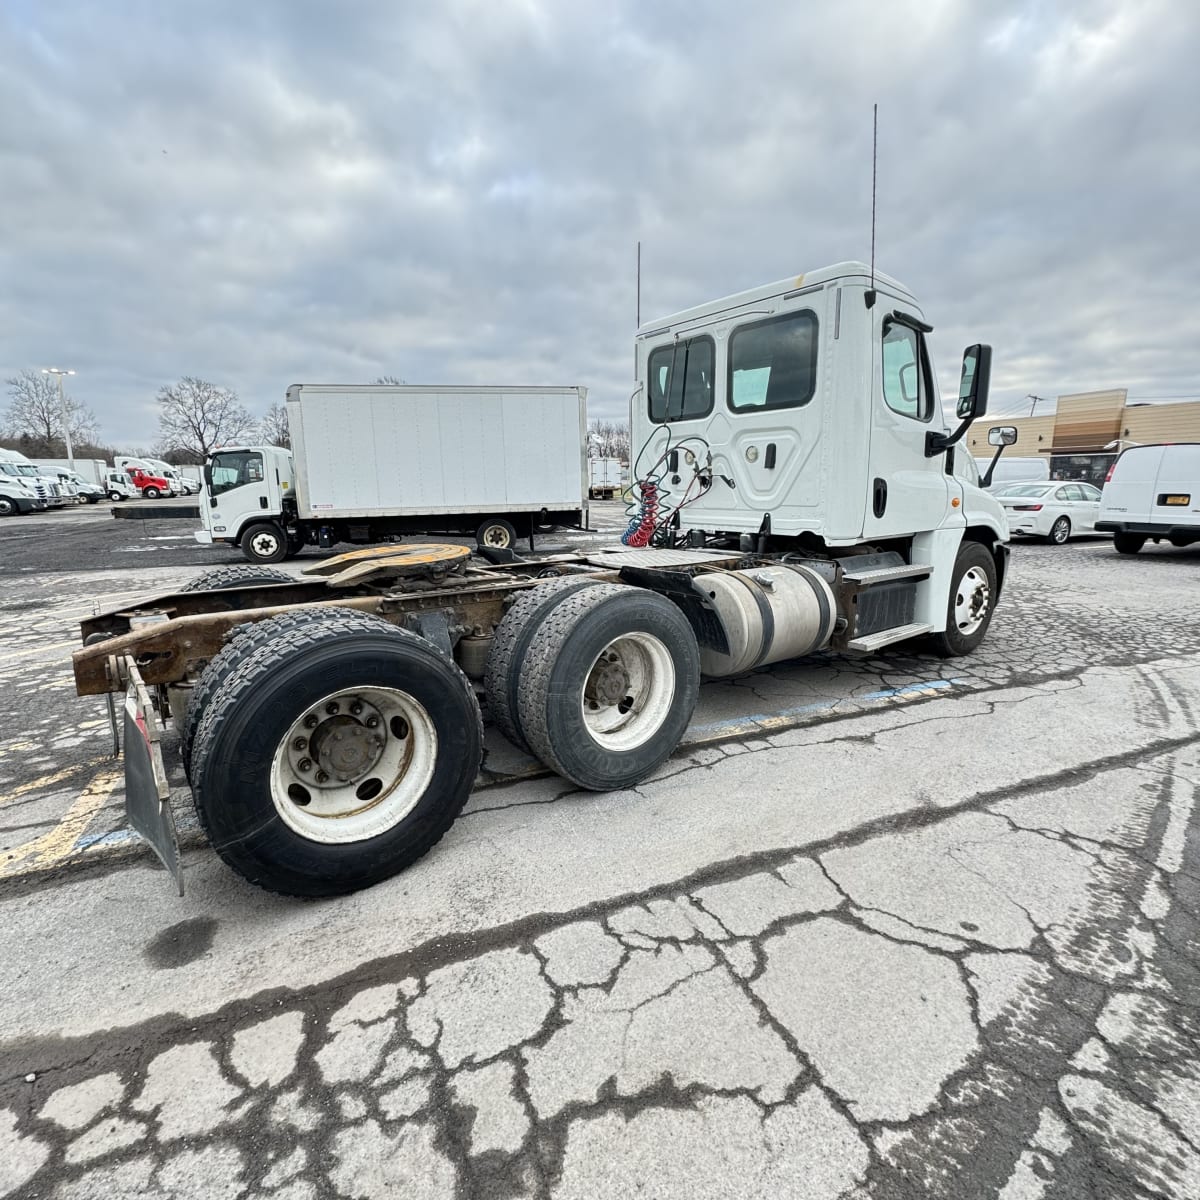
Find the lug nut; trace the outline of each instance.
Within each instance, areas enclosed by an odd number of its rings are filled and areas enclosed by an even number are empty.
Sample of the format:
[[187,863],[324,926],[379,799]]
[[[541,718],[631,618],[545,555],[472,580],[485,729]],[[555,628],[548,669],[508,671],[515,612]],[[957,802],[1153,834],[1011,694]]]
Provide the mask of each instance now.
[[302,736],[296,738],[293,743],[294,750],[304,750],[307,746],[307,739]]
[[357,716],[363,711],[363,705],[361,701],[355,700],[357,701],[352,702],[349,708],[350,713]]
[[334,734],[334,740],[339,742],[343,740],[343,735],[340,731]]
[[315,714],[311,714],[304,719],[304,726],[309,729],[315,728],[318,723],[318,718]]
[[379,718],[375,716],[370,716],[365,723],[367,727],[373,729],[378,727],[379,723]]
[[306,772],[312,769],[312,761],[307,758],[302,758],[297,765],[300,772]]
[[339,704],[335,701],[330,701],[325,707],[326,714],[333,715],[339,713]]
[[329,778],[328,774],[324,770],[319,770],[315,777],[317,783],[322,784],[327,782]]

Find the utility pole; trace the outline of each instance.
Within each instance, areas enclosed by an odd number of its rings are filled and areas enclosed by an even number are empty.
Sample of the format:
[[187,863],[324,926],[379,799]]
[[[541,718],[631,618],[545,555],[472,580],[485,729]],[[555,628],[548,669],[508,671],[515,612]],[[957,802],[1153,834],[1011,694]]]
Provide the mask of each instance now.
[[75,370],[52,367],[43,369],[41,373],[53,375],[57,378],[60,416],[63,423],[63,430],[70,470],[75,472],[75,463],[71,436],[69,415],[66,408],[63,379],[66,376],[75,374]]
[[1027,394],[1026,398],[1031,400],[1031,407],[1030,416],[1033,416],[1036,405],[1039,401],[1044,402],[1049,402],[1047,399],[1033,394]]

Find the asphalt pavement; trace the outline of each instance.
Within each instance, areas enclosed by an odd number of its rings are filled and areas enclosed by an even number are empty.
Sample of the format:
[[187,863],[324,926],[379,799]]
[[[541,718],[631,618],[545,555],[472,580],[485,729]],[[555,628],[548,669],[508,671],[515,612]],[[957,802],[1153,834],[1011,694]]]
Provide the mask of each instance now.
[[[1014,547],[1011,581],[987,640],[975,656],[943,662],[908,646],[866,661],[823,656],[706,686],[682,750],[638,789],[606,796],[575,792],[489,733],[487,768],[464,814],[435,852],[398,878],[347,899],[304,904],[246,886],[193,837],[183,901],[120,824],[120,780],[107,757],[103,702],[73,696],[68,661],[79,617],[167,587],[231,556],[184,542],[191,524],[117,522],[86,512],[0,524],[0,993],[0,1194],[46,1197],[553,1197],[1140,1198],[1200,1196],[1200,623],[1194,619],[1200,550],[1160,549],[1121,559],[1106,540]],[[616,505],[596,513],[608,537],[621,523]]]

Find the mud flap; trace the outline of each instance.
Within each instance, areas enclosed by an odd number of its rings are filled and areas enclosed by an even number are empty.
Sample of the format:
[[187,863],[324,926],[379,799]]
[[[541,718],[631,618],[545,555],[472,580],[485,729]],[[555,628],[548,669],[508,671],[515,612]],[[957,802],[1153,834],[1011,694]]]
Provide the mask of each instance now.
[[176,883],[179,895],[184,896],[184,880],[178,840],[170,803],[170,792],[162,757],[159,731],[148,690],[132,663],[127,663],[128,681],[124,710],[124,728],[126,815],[130,825],[147,841]]

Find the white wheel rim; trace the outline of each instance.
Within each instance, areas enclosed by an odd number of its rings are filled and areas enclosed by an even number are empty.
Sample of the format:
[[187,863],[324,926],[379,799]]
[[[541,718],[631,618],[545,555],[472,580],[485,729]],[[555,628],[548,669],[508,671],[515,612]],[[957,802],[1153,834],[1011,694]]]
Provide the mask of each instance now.
[[259,557],[268,557],[276,553],[279,547],[278,539],[272,534],[264,532],[256,535],[251,542],[251,547]]
[[955,602],[955,624],[960,633],[967,636],[976,632],[986,617],[990,607],[990,584],[986,573],[980,566],[972,566],[963,574],[958,583]]
[[278,746],[272,763],[270,781],[272,799],[279,816],[290,829],[309,840],[325,844],[342,844],[367,840],[391,830],[411,812],[426,791],[433,774],[438,752],[438,736],[428,712],[414,697],[400,690],[380,686],[338,690],[304,709]]
[[642,745],[657,733],[673,708],[676,688],[675,668],[670,653],[662,641],[650,634],[639,632],[619,636],[603,648],[590,667],[580,699],[585,726],[595,742],[609,751],[624,752]]
[[508,532],[503,526],[491,526],[485,531],[484,540],[484,544],[493,547],[500,548],[504,548],[509,545],[511,540]]

